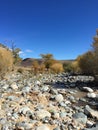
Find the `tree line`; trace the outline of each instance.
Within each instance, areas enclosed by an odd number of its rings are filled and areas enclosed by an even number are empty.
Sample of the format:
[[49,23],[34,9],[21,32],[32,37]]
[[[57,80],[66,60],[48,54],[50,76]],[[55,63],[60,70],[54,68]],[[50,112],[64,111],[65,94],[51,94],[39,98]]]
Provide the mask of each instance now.
[[[98,29],[96,30],[96,34],[93,38],[92,49],[79,56],[73,61],[71,62],[66,62],[62,63],[54,58],[53,54],[48,53],[46,54],[40,54],[40,56],[42,60],[42,62],[40,63],[35,59],[32,63],[31,69],[35,74],[39,72],[41,73],[44,72],[58,73],[65,72],[82,73],[80,74],[92,75],[96,77],[98,74]],[[20,65],[20,64],[22,60],[23,59],[19,56],[19,52],[22,50],[19,48],[18,49],[14,43],[15,42],[11,42],[11,48],[9,48],[5,45],[1,43],[0,44],[0,70],[1,74],[12,70],[13,66]]]

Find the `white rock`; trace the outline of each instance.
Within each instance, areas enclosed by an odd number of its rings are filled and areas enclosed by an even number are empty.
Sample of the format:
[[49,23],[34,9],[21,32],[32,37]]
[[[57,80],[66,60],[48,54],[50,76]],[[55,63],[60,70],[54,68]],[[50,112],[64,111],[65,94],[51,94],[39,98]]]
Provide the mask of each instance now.
[[57,96],[56,94],[55,100],[58,102],[62,102],[64,99],[62,95],[63,94],[58,94]]
[[66,106],[67,105],[72,103],[71,102],[67,100],[68,101],[65,101]]
[[2,88],[6,90],[9,86],[8,84],[5,84]]
[[87,96],[89,98],[95,98],[96,96],[96,94],[94,93],[88,93]]
[[51,116],[56,119],[60,117],[59,115],[60,114],[56,112]]
[[37,85],[41,85],[40,81],[37,80],[35,83]]
[[13,85],[12,83],[10,87],[14,90],[17,90],[18,89],[18,85],[17,87],[16,83],[13,83]]
[[30,108],[26,106],[22,107],[20,110],[19,108],[19,113],[26,114],[27,111],[30,111]]
[[92,127],[94,123],[88,120],[86,124],[88,128],[89,127]]
[[89,87],[83,87],[83,91],[84,90],[91,93],[94,92],[93,89],[92,89]]
[[40,119],[42,119],[46,117],[51,117],[51,115],[48,111],[44,110],[40,110],[36,112],[36,117]]
[[50,130],[50,129],[47,125],[43,125],[36,128],[38,129],[35,130]]

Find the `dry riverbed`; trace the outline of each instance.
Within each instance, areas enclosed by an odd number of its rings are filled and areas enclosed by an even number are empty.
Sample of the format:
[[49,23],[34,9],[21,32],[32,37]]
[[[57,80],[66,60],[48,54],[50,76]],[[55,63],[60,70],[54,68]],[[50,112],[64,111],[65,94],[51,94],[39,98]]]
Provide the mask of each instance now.
[[10,73],[10,74],[6,76],[6,78],[0,81],[0,129],[3,130],[98,130],[98,93],[97,86],[91,85],[90,87],[90,82],[92,85],[92,83],[94,79],[92,76],[72,76],[66,73],[56,75],[52,74],[40,74],[36,76],[27,74],[15,73]]

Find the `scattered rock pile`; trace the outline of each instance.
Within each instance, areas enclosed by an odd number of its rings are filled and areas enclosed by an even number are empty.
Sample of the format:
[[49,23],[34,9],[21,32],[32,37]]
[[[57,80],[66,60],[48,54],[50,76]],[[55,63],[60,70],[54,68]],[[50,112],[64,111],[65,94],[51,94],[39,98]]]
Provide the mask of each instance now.
[[[83,93],[79,89],[81,85],[80,80],[82,84],[82,81],[87,85],[86,83],[93,80],[93,77],[89,76],[84,77],[82,76],[70,76],[67,74],[62,74],[56,75],[50,74],[46,74],[35,76],[30,77],[29,75],[23,75],[19,73],[15,73],[17,74],[10,74],[4,79],[0,81],[0,129],[3,130],[97,130],[98,128],[97,122],[98,120],[98,91],[89,87],[86,86],[82,87],[82,91],[86,91],[83,95],[83,96],[78,95],[78,93]],[[95,109],[92,106],[96,106]],[[92,105],[91,107],[90,102]],[[78,85],[77,83],[78,80]],[[80,85],[79,87],[77,86]]]

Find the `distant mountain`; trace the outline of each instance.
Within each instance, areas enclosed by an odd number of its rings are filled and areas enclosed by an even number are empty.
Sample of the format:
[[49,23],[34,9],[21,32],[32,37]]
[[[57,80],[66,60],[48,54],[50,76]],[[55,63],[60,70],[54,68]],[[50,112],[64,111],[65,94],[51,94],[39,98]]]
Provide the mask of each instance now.
[[[36,61],[34,60],[38,61],[39,65],[40,64],[43,62],[42,59],[37,59],[31,58],[27,58],[23,60],[22,59],[21,66],[26,67],[28,67],[32,66],[33,61]],[[69,63],[75,61],[73,59],[71,60],[58,60],[59,62],[64,63]]]
[[70,63],[74,61],[75,61],[75,59],[72,59],[68,60],[58,60],[59,62],[64,63]]
[[36,61],[34,60],[38,61],[39,64],[42,63],[42,59],[37,59],[31,58],[27,58],[23,60],[22,59],[21,66],[28,67],[32,66],[33,61]]

